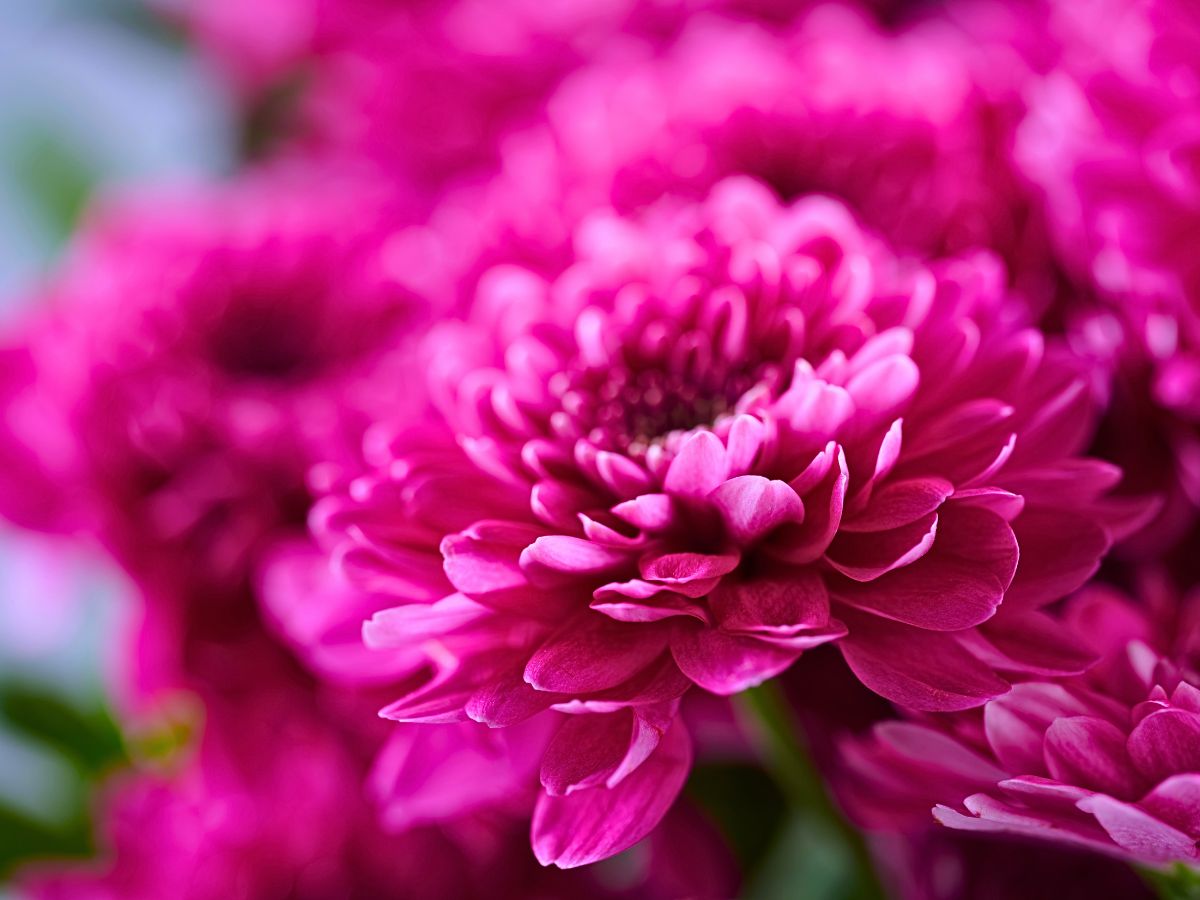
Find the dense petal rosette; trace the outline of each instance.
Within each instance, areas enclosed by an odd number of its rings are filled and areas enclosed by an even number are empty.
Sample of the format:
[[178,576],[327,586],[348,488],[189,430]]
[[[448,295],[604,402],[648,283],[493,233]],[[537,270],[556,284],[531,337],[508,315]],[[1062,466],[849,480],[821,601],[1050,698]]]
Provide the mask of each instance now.
[[1181,862],[1196,865],[1200,852],[1200,681],[1189,666],[1198,656],[1167,659],[1140,640],[1124,641],[1123,637],[1148,633],[1144,613],[1108,598],[1091,598],[1072,616],[1078,624],[1088,623],[1099,644],[1111,646],[1100,666],[1086,674],[1053,681],[1023,683],[978,710],[919,721],[893,722],[878,726],[869,739],[848,744],[844,758],[852,773],[846,793],[851,807],[866,823],[884,827],[907,826],[932,813],[941,824],[969,831],[1010,833],[1064,842],[1150,864]]
[[1009,689],[1002,673],[1079,671],[1090,659],[1085,648],[1048,641],[1041,607],[1077,587],[1094,570],[1118,520],[1103,499],[1119,473],[1076,454],[1088,435],[1090,400],[1074,366],[1031,331],[1011,327],[999,268],[980,256],[925,266],[891,255],[834,202],[817,197],[784,207],[758,182],[733,179],[718,186],[705,204],[658,207],[642,220],[595,217],[577,237],[578,261],[554,284],[508,269],[496,274],[474,320],[440,327],[429,340],[429,371],[441,416],[423,428],[377,429],[366,442],[370,470],[318,503],[312,525],[342,573],[380,609],[364,630],[380,661],[425,658],[384,716],[402,721],[516,723],[551,709],[571,714],[547,749],[533,843],[544,860],[572,866],[616,852],[650,828],[680,785],[690,757],[674,711],[690,685],[729,695],[777,675],[808,648],[838,640],[852,669],[872,689],[910,706],[945,710],[976,706]]

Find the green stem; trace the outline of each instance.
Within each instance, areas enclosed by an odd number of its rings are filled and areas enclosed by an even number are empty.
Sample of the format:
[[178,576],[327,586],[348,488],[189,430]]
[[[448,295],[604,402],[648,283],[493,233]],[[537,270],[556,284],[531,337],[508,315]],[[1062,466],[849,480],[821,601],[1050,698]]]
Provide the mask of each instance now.
[[857,879],[853,900],[886,900],[888,895],[877,874],[874,861],[863,835],[847,821],[827,790],[823,777],[815,765],[798,726],[777,684],[772,681],[739,694],[740,705],[762,738],[766,765],[794,808],[820,823],[843,844],[848,854],[854,860]]
[[1170,868],[1160,869],[1147,866],[1134,866],[1141,876],[1162,900],[1200,900],[1200,870],[1194,869],[1182,864],[1177,864]]

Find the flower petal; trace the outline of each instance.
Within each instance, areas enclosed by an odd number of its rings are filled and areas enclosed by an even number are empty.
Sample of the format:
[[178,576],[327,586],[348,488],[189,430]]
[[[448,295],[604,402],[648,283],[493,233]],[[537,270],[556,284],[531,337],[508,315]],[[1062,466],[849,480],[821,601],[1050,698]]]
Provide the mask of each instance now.
[[533,813],[532,842],[535,855],[542,865],[552,864],[564,869],[573,868],[608,858],[635,844],[656,826],[673,803],[683,785],[691,766],[692,754],[691,742],[682,723],[677,721],[666,734],[650,757],[615,787],[596,787],[561,797],[541,796]]

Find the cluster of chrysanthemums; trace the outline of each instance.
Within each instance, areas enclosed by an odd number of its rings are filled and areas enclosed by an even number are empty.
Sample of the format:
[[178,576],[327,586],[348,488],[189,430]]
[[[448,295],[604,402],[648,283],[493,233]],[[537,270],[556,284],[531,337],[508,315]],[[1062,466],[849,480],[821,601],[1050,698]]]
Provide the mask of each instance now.
[[34,866],[23,883],[43,897],[731,897],[747,875],[742,845],[683,787],[705,760],[758,758],[735,696],[777,678],[840,805],[867,830],[885,884],[908,898],[1139,896],[1128,862],[1154,870],[1200,861],[1200,449],[1200,6],[1192,0],[993,0],[819,4],[744,0],[271,0],[178,0],[162,11],[184,25],[243,102],[259,154],[230,182],[126,188],[98,198],[32,314],[10,329],[0,360],[0,509],[13,523],[104,545],[145,596],[122,701],[131,721],[186,691],[204,704],[196,746],[166,772],[149,766],[116,778],[100,802],[103,857],[86,867]]

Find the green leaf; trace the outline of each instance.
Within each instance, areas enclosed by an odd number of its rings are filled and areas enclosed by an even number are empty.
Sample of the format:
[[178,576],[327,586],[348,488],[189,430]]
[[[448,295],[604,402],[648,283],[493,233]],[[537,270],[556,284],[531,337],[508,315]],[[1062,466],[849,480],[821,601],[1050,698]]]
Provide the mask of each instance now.
[[128,757],[119,727],[103,704],[82,708],[42,685],[12,680],[0,682],[0,715],[14,731],[54,749],[87,773],[97,775],[125,763]]
[[787,805],[775,782],[758,767],[744,763],[701,764],[693,769],[685,789],[687,795],[715,824],[737,858],[743,871],[751,871],[759,865],[771,849],[787,816]]
[[18,866],[35,860],[56,859],[81,859],[94,854],[95,848],[91,825],[84,809],[80,808],[79,813],[62,823],[46,823],[6,805],[0,803],[0,882],[9,876]]

